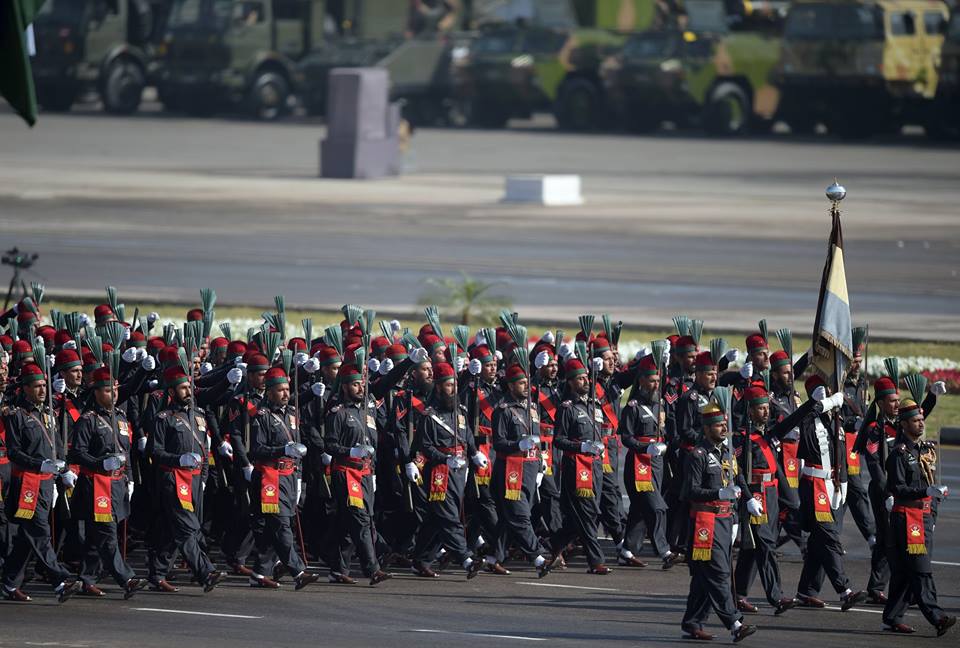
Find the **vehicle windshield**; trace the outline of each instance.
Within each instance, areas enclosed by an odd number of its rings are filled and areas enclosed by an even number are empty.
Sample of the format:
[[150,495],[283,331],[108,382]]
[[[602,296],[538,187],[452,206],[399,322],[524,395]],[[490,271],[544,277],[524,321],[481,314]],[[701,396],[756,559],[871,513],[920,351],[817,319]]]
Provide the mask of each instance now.
[[625,45],[623,51],[624,59],[660,59],[671,56],[675,40],[671,33],[661,32],[650,32],[632,36]]
[[47,0],[41,7],[37,15],[37,21],[50,20],[65,24],[76,25],[81,24],[86,13],[87,3],[74,0]]
[[218,31],[225,30],[229,23],[233,9],[233,0],[176,0],[171,12],[168,25],[172,28],[187,26],[196,26],[214,29]]
[[795,40],[882,40],[884,36],[883,19],[881,9],[872,5],[842,4],[824,4],[795,4],[788,14],[784,34],[785,38]]
[[728,21],[725,3],[718,0],[689,0],[685,3],[688,19],[687,28],[693,31],[701,32],[724,33],[728,31]]

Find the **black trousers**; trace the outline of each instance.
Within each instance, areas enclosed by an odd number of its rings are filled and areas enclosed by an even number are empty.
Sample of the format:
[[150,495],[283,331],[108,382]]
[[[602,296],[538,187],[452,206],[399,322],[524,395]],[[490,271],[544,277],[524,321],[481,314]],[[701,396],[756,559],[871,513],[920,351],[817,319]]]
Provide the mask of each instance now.
[[576,492],[576,467],[572,460],[564,458],[562,473],[561,506],[564,518],[563,526],[551,539],[552,550],[555,554],[563,551],[574,538],[579,538],[584,547],[589,565],[595,567],[604,563],[604,555],[597,537],[600,512],[599,505],[601,480],[598,456],[594,461],[593,472],[593,497],[579,497]]
[[516,500],[506,500],[506,489],[504,480],[505,466],[499,461],[494,467],[492,487],[497,502],[498,524],[496,543],[496,558],[498,562],[506,562],[509,544],[515,544],[530,561],[545,552],[533,528],[532,514],[536,499],[537,487],[536,481],[540,460],[524,462],[520,498]]
[[[716,518],[713,542],[710,561],[688,560],[691,578],[686,608],[681,626],[685,631],[700,630],[708,618],[711,609],[715,612],[725,627],[731,630],[735,622],[743,620],[734,602],[731,582],[732,560],[731,556],[732,542],[732,517]],[[692,547],[692,541],[688,539],[688,545]]]
[[620,544],[624,537],[624,526],[625,519],[622,501],[622,492],[620,486],[620,477],[616,468],[616,457],[611,457],[611,464],[613,472],[602,472],[602,479],[601,494],[599,503],[600,517],[600,522],[615,544]]
[[[428,566],[433,562],[441,546],[445,548],[458,563],[464,562],[467,557],[473,557],[468,547],[462,517],[463,499],[467,475],[458,476],[455,471],[449,471],[446,494],[443,500],[426,501],[423,522],[419,529],[413,553],[414,558],[419,562]],[[424,475],[426,483],[433,473]]]
[[102,572],[104,565],[113,577],[116,583],[122,587],[131,579],[135,577],[135,573],[122,556],[119,544],[118,533],[119,520],[114,515],[111,522],[95,522],[87,519],[85,526],[86,532],[86,543],[80,578],[85,585],[95,585]]
[[888,557],[888,548],[890,531],[889,524],[889,516],[885,507],[886,492],[872,480],[868,488],[869,502],[876,524],[876,542],[871,550],[871,566],[867,589],[871,592],[884,592],[887,588],[891,573]]
[[334,469],[331,482],[333,496],[337,503],[336,531],[332,537],[334,550],[328,563],[332,572],[349,576],[351,561],[355,550],[359,555],[363,572],[368,577],[380,568],[374,546],[372,517],[373,507],[373,481],[371,475],[362,476],[363,503],[362,507],[348,505],[347,487],[345,474]]
[[[202,583],[216,569],[202,548],[202,540],[201,526],[197,513],[183,509],[174,490],[175,486],[171,480],[162,484],[160,490],[161,504],[165,523],[154,530],[159,534],[154,540],[154,545],[149,557],[149,579],[154,581],[165,579],[170,570],[177,549],[182,553],[195,578]],[[194,493],[194,502],[195,506],[200,498]],[[197,483],[196,488],[201,488]]]
[[474,487],[473,483],[475,476],[471,468],[465,492],[466,510],[468,518],[466,533],[468,546],[475,548],[478,538],[482,535],[487,542],[494,546],[496,541],[498,521],[496,504],[489,485],[481,485]]
[[[767,517],[767,523],[749,525],[754,539],[755,549],[745,549],[742,533],[740,549],[734,576],[737,597],[746,598],[758,573],[768,602],[775,607],[783,596],[781,586],[781,576],[775,552],[779,533],[777,487],[768,487],[764,510]],[[749,515],[745,515],[740,527],[746,532],[749,521]]]
[[818,597],[826,574],[837,593],[843,593],[849,586],[849,580],[845,574],[842,556],[842,548],[839,530],[835,524],[825,522],[813,524],[807,543],[807,547],[797,591],[800,595]]
[[256,515],[254,519],[254,535],[257,552],[256,560],[253,568],[255,573],[263,575],[271,575],[274,562],[276,556],[294,577],[306,569],[306,565],[297,545],[292,526],[293,517],[278,515]]
[[59,561],[51,541],[51,531],[48,519],[49,510],[39,506],[34,516],[31,520],[17,520],[8,527],[12,537],[12,546],[3,567],[3,585],[8,589],[19,588],[23,581],[28,562],[34,554],[45,569],[52,582],[57,585],[70,578],[71,574]]

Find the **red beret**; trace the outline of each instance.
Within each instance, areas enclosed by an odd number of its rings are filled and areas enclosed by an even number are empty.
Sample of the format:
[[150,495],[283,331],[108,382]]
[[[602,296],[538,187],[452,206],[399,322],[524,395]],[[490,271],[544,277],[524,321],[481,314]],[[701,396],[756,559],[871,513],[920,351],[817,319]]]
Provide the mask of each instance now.
[[767,349],[768,345],[767,340],[759,333],[755,333],[747,336],[745,342],[748,352],[760,349]]
[[80,357],[76,350],[69,349],[65,349],[56,354],[54,369],[57,371],[61,371],[82,365]]
[[330,365],[338,362],[342,362],[342,359],[335,347],[329,346],[323,346],[315,356],[316,356],[322,366]]
[[306,351],[307,343],[305,339],[301,337],[294,337],[287,340],[286,347],[290,350],[295,353],[303,351]]
[[791,359],[784,350],[779,350],[770,355],[770,360],[772,368],[778,368],[783,366],[792,364]]
[[73,340],[72,336],[70,334],[67,330],[60,330],[55,333],[54,339],[54,345],[57,347],[62,347],[66,343]]
[[751,386],[746,389],[743,397],[750,406],[761,404],[765,404],[769,402],[769,395],[766,389],[762,386]]
[[282,367],[271,367],[266,374],[265,386],[268,388],[278,385],[290,383],[288,377],[285,371]]
[[551,359],[555,357],[556,353],[553,345],[549,343],[544,342],[540,342],[536,344],[532,350],[533,357],[535,357],[541,353],[546,352]]
[[395,364],[407,358],[408,354],[405,345],[397,343],[399,344],[391,344],[385,353],[386,358],[391,359]]
[[186,319],[189,323],[189,321],[199,321],[203,319],[203,310],[199,308],[195,308],[189,310],[186,315]]
[[9,335],[3,334],[5,335],[0,335],[0,345],[4,350],[9,352],[12,348],[13,340]]
[[496,345],[498,349],[502,349],[511,343],[512,339],[509,333],[502,327],[498,327],[496,330]]
[[179,352],[177,346],[166,346],[161,349],[158,354],[158,359],[162,367],[163,366],[167,366],[179,362]]
[[343,363],[340,367],[338,373],[338,379],[342,385],[362,380],[362,374],[359,368],[353,364]]
[[424,348],[431,353],[441,347],[445,346],[444,341],[437,336],[432,334],[428,334],[421,336],[420,341]]
[[876,380],[874,384],[875,398],[879,399],[887,395],[899,393],[897,386],[892,379],[886,376],[882,376]]
[[233,357],[238,356],[242,356],[246,352],[247,348],[247,343],[237,340],[230,342],[227,347],[227,355]]
[[691,336],[687,335],[688,336],[679,336],[673,344],[672,342],[672,350],[678,353],[684,353],[695,352],[698,350],[698,346],[695,340]]
[[509,383],[515,382],[527,378],[526,372],[522,366],[518,364],[513,364],[506,370],[505,381]]
[[43,371],[40,367],[33,363],[28,363],[23,365],[20,372],[20,379],[24,384],[28,383],[37,382],[41,380],[45,380],[45,376]]
[[112,378],[110,370],[108,367],[100,367],[94,371],[92,377],[93,387],[96,388],[108,387],[117,381]]
[[95,307],[94,311],[95,325],[101,326],[111,321],[116,321],[116,318],[111,308],[108,304],[101,304]]
[[452,381],[455,376],[454,368],[448,362],[440,362],[433,366],[434,381],[437,382]]
[[104,353],[109,352],[114,350],[113,346],[107,342],[103,342],[102,345],[102,349]]
[[582,362],[577,358],[570,358],[564,365],[564,373],[566,378],[570,378],[585,374],[588,372]]
[[37,320],[37,315],[31,311],[27,309],[23,309],[18,312],[17,317],[18,323],[22,324],[26,324]]
[[83,371],[87,373],[91,372],[98,368],[101,364],[92,353],[87,352],[82,355],[83,367]]
[[221,336],[213,339],[210,343],[210,348],[213,349],[228,348],[230,341],[225,337]]
[[808,396],[812,396],[813,392],[816,388],[821,386],[826,387],[826,384],[824,380],[819,374],[813,374],[807,378],[804,384]]
[[644,375],[648,376],[653,375],[658,375],[659,371],[656,363],[653,354],[648,354],[639,360],[636,370],[637,375]]
[[598,336],[594,338],[593,345],[593,349],[594,357],[599,357],[604,353],[610,350],[610,344],[608,340],[604,337]]
[[150,351],[158,351],[166,346],[166,345],[162,337],[158,336],[151,336],[147,341],[147,349]]
[[418,339],[426,335],[437,335],[433,328],[431,324],[427,323],[427,324],[422,325],[418,332]]
[[373,338],[371,342],[371,351],[375,354],[386,352],[387,349],[391,346],[391,342],[386,337],[382,336],[378,336]]
[[56,330],[52,326],[46,325],[37,328],[36,333],[43,338],[46,347],[49,348],[53,347],[56,334]]
[[32,354],[32,345],[27,340],[20,339],[12,343],[12,353],[15,359],[22,359]]
[[246,360],[248,372],[254,372],[269,371],[271,367],[268,359],[263,355],[255,351],[250,353]]
[[189,382],[189,378],[180,366],[178,365],[171,366],[164,370],[163,375],[164,383],[167,388],[172,387]]
[[473,348],[470,352],[470,358],[478,360],[482,363],[492,362],[496,360],[496,356],[491,351],[489,347],[485,345],[481,345]]
[[130,346],[140,348],[146,348],[146,340],[145,336],[141,331],[137,330],[132,332],[129,339],[127,343],[129,347]]
[[717,364],[709,351],[704,351],[697,354],[695,361],[695,366],[696,370],[710,370],[708,369],[716,368]]

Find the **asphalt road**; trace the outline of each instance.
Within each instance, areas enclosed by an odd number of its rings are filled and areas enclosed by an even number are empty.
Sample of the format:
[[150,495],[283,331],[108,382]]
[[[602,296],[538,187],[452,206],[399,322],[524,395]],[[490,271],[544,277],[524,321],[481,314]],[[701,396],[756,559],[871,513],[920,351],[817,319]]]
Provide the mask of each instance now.
[[[414,138],[403,178],[368,182],[317,180],[317,145],[324,128],[307,120],[267,125],[232,119],[192,120],[153,113],[124,119],[85,112],[44,116],[32,132],[9,115],[0,117],[0,241],[42,253],[35,271],[54,293],[101,294],[103,284],[115,284],[127,298],[195,299],[201,286],[215,286],[222,302],[267,304],[281,291],[290,303],[319,306],[356,302],[382,309],[408,309],[424,291],[424,280],[464,271],[495,283],[523,315],[571,319],[581,310],[607,311],[632,323],[665,325],[676,312],[694,312],[715,327],[751,327],[760,316],[801,331],[811,327],[829,227],[823,189],[837,175],[850,191],[844,207],[847,273],[855,322],[870,322],[876,335],[960,340],[960,222],[960,152],[912,136],[853,145],[819,137],[803,139],[780,136],[742,140],[715,140],[676,134],[641,137],[563,134],[530,127],[505,131],[420,130]],[[500,204],[505,174],[580,173],[586,205],[552,209]]]
[[[279,591],[252,591],[236,577],[205,597],[196,586],[184,584],[178,594],[141,593],[124,603],[113,584],[104,584],[108,598],[95,600],[76,597],[59,608],[41,583],[28,583],[24,588],[36,597],[32,604],[0,603],[0,646],[56,646],[95,647],[197,645],[228,648],[263,645],[298,646],[474,646],[478,645],[651,646],[684,643],[679,626],[689,585],[688,571],[682,565],[666,573],[652,566],[644,570],[621,568],[606,577],[586,575],[582,557],[575,557],[568,568],[539,582],[530,567],[509,563],[513,575],[502,577],[483,574],[469,584],[458,570],[429,581],[402,574],[376,587],[318,584],[296,593],[289,582]],[[934,633],[914,607],[905,620],[921,631],[910,639],[881,632],[880,607],[866,606],[841,614],[832,591],[823,594],[831,609],[818,611],[797,609],[775,618],[767,605],[748,620],[760,626],[760,633],[743,645],[886,647],[923,646]],[[935,576],[941,605],[951,614],[960,614],[960,497],[944,501],[936,533]],[[866,546],[848,515],[845,527],[846,569],[854,587],[865,587],[869,564]],[[800,554],[790,545],[781,564],[785,594],[792,593],[800,574]],[[947,449],[943,464],[945,483],[960,491],[960,450]],[[715,617],[707,629],[718,634],[718,641],[729,641]],[[956,645],[959,630],[955,629],[938,645]],[[759,604],[763,599],[758,581],[750,599]],[[179,581],[189,580],[189,575],[180,573]],[[614,549],[606,542],[609,557]]]

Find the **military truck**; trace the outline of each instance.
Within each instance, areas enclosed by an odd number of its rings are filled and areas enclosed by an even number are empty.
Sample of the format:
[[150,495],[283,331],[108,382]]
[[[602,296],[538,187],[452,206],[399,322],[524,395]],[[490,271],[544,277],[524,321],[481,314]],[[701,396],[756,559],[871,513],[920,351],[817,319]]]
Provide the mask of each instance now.
[[455,99],[471,125],[482,127],[502,127],[512,117],[528,117],[537,112],[552,112],[560,129],[582,131],[599,128],[603,122],[605,100],[599,76],[600,62],[625,43],[626,33],[652,23],[654,6],[647,0],[532,0],[529,14],[516,16],[514,20],[494,22],[482,26],[480,34],[454,62],[453,81]]
[[937,92],[940,58],[949,13],[945,3],[936,0],[797,0],[791,8],[786,22],[782,58],[777,74],[777,82],[782,94],[781,114],[794,131],[808,132],[821,122],[831,131],[845,137],[864,137],[881,132],[897,132],[905,123],[925,123]]
[[144,89],[148,82],[148,72],[153,52],[167,9],[165,0],[48,0],[42,6],[34,23],[36,54],[32,66],[40,105],[47,110],[66,111],[88,90],[96,90],[106,111],[117,114],[130,114],[138,109]]
[[948,25],[941,53],[941,62],[936,96],[928,119],[925,123],[926,134],[933,139],[960,139],[960,13],[954,12]]
[[766,130],[773,124],[779,102],[777,90],[769,79],[779,59],[781,29],[786,8],[784,3],[751,4],[716,0],[687,0],[680,12],[658,28],[633,35],[616,54],[603,61],[600,71],[611,122],[634,132],[649,132],[669,121],[678,127],[701,127],[709,134],[721,136],[739,135],[751,130]]
[[275,120],[288,113],[295,104],[295,96],[300,80],[295,64],[317,43],[322,42],[327,15],[324,0],[175,0],[164,37],[158,47],[157,89],[160,99],[169,110],[183,110],[196,114],[210,113],[221,107],[241,107],[260,120]]

